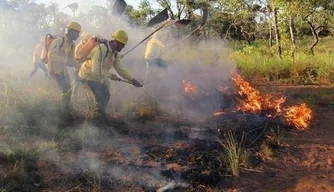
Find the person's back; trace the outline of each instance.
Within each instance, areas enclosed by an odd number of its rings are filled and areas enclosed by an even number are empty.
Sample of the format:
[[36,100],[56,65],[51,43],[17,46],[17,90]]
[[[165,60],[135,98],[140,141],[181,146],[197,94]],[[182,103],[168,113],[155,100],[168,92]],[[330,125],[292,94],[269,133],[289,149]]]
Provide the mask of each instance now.
[[39,43],[36,46],[33,53],[33,61],[34,67],[30,74],[29,73],[29,77],[32,77],[37,71],[40,68],[44,71],[45,77],[48,77],[48,71],[46,67],[46,65],[41,59],[41,55],[43,48],[45,44],[44,38],[41,38]]
[[164,47],[163,43],[158,39],[158,36],[157,31],[148,42],[146,47],[145,54],[145,60],[153,60],[157,58],[161,52]]
[[163,50],[164,46],[164,45],[160,39],[161,39],[161,34],[157,32],[156,32],[148,42],[146,48],[144,57],[146,64],[146,69],[147,67],[145,78],[147,82],[149,82],[154,79],[159,78],[161,74],[158,72],[162,70],[160,69],[165,69],[168,67],[167,66],[163,60],[159,57]]
[[68,111],[68,109],[72,93],[71,85],[69,75],[67,70],[67,66],[72,67],[76,67],[77,63],[74,58],[74,41],[78,38],[81,31],[81,24],[74,22],[70,22],[66,27],[65,33],[65,37],[58,37],[54,40],[52,42],[49,48],[48,53],[48,67],[50,75],[53,77],[62,93],[62,98],[65,109]]
[[44,43],[44,41],[40,41],[36,46],[34,50],[33,57],[33,63],[42,62],[40,57],[43,49]]

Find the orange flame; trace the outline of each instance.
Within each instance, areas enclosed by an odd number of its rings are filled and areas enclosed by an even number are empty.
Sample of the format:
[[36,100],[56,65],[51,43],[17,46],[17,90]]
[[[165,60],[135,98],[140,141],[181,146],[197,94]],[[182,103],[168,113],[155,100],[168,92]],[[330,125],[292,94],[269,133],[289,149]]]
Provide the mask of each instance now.
[[261,95],[259,91],[252,87],[251,87],[249,83],[243,79],[240,75],[236,74],[235,74],[232,79],[236,85],[239,89],[238,94],[244,99],[240,101],[240,102],[238,106],[238,110],[245,112],[250,112],[259,113],[266,110],[268,118],[269,117],[275,117],[281,113],[282,111],[282,105],[285,101],[286,99],[285,97],[281,97],[277,99],[273,98],[273,96],[271,95]]
[[289,124],[294,126],[297,129],[303,129],[307,127],[309,125],[312,118],[312,113],[311,109],[307,107],[305,103],[302,103],[302,104],[289,107],[285,109],[285,113],[284,115],[286,119]]
[[196,92],[196,88],[192,83],[188,81],[188,82],[184,80],[183,79],[184,91],[189,95],[194,95]]
[[301,104],[301,105],[284,108],[283,105],[287,99],[285,97],[281,97],[276,99],[270,94],[266,95],[261,95],[259,91],[254,88],[238,74],[234,74],[232,78],[235,84],[239,89],[238,93],[242,98],[238,106],[238,110],[245,112],[261,113],[265,113],[266,117],[282,117],[292,126],[298,129],[305,129],[309,124],[312,117],[312,110],[305,105],[307,104]]

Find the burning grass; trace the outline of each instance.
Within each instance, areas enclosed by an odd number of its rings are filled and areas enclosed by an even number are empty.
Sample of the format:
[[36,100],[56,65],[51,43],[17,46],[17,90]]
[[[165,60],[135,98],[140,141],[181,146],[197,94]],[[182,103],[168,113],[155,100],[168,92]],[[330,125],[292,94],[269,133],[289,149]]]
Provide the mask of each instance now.
[[[300,117],[304,117],[304,113],[311,114],[306,105],[301,105],[296,109],[285,107],[285,99],[277,100],[272,96],[262,94],[239,76],[240,84],[236,83],[236,88],[240,88],[238,97],[234,97],[230,88],[214,89],[210,92],[206,92],[195,81],[189,80],[178,81],[180,90],[172,93],[182,98],[173,103],[164,103],[158,98],[146,94],[133,102],[123,101],[120,93],[120,100],[113,100],[113,108],[124,116],[118,117],[119,121],[126,120],[126,125],[119,123],[109,124],[103,127],[96,127],[84,118],[78,118],[69,124],[62,121],[56,104],[60,98],[56,98],[54,90],[44,90],[38,87],[30,86],[25,86],[25,90],[30,95],[21,95],[15,94],[23,85],[9,89],[5,93],[2,98],[3,105],[12,110],[13,117],[5,113],[1,113],[2,117],[11,118],[12,121],[2,121],[0,135],[7,148],[13,144],[25,145],[39,152],[34,154],[40,161],[33,164],[38,171],[34,170],[42,179],[35,184],[44,189],[84,191],[107,191],[112,188],[118,191],[124,191],[157,190],[166,187],[174,187],[178,183],[186,183],[178,186],[177,190],[188,191],[201,191],[223,185],[227,171],[236,176],[240,175],[240,166],[247,164],[245,155],[246,147],[252,148],[262,142],[262,136],[267,134],[267,123],[286,115],[288,119],[289,124],[294,126],[300,124],[303,129],[306,121],[300,121]],[[223,91],[229,91],[230,102],[239,101],[237,107],[230,112],[226,110],[218,111],[217,108],[226,108],[225,104],[220,103],[225,96]],[[83,106],[87,107],[86,98],[74,100],[74,110],[81,114],[85,113]],[[217,111],[215,115],[216,121],[210,119],[213,111]],[[225,131],[232,128],[234,134]],[[248,145],[256,139],[256,145]],[[10,103],[15,103],[15,107],[11,108]],[[8,149],[1,148],[2,153]],[[221,145],[216,141],[216,136],[219,140]],[[254,124],[253,119],[259,120]],[[206,84],[204,88],[211,88]],[[191,102],[191,108],[187,107]]]
[[262,94],[254,88],[238,74],[234,74],[232,79],[238,88],[238,93],[241,97],[239,104],[237,109],[243,112],[247,112],[260,114],[261,113],[271,118],[281,118],[286,121],[292,126],[299,130],[306,129],[309,125],[312,119],[312,110],[303,103],[299,105],[293,106],[284,106],[286,98],[282,96],[277,98],[270,94],[266,95]]

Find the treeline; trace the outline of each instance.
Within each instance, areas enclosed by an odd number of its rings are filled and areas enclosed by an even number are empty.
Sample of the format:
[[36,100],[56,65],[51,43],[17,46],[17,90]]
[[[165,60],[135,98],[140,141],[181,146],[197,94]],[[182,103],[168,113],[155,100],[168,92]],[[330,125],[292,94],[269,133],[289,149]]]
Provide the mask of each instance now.
[[[306,36],[310,36],[313,40],[308,46],[310,54],[314,54],[314,49],[319,41],[319,37],[326,36],[334,34],[333,26],[334,0],[219,0],[141,0],[138,10],[129,4],[122,17],[117,19],[144,28],[147,21],[166,7],[171,18],[176,19],[190,19],[194,21],[190,26],[195,27],[201,20],[203,7],[207,7],[209,11],[208,19],[198,36],[202,39],[209,39],[217,36],[227,41],[244,41],[251,44],[258,40],[265,41],[269,47],[275,48],[277,54],[280,58],[282,54],[282,46],[287,47],[292,54],[296,48],[296,41]],[[42,34],[51,33],[61,34],[64,27],[68,21],[74,18],[82,22],[83,28],[88,29],[93,29],[101,33],[106,33],[106,26],[111,26],[115,20],[112,14],[112,6],[116,0],[107,0],[106,6],[98,6],[94,5],[89,9],[77,15],[72,8],[73,15],[65,14],[56,3],[48,5],[41,4],[37,4],[29,0],[0,0],[0,10],[1,28],[0,26],[1,40],[4,45],[10,44],[12,39],[33,45]],[[153,7],[154,3],[161,5]],[[30,38],[26,37],[28,33]]]

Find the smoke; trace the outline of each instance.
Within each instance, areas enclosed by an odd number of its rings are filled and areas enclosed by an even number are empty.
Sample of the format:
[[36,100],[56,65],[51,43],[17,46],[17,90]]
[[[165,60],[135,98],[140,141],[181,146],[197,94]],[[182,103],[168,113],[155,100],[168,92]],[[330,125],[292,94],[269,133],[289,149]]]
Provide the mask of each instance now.
[[[110,39],[111,34],[118,29],[122,29],[128,32],[129,42],[121,54],[130,49],[152,32],[151,28],[143,29],[126,23],[126,15],[119,18],[105,18],[101,20],[95,15],[79,15],[74,19],[57,12],[57,6],[53,5],[48,6],[35,4],[31,7],[14,10],[4,6],[0,6],[2,24],[0,28],[1,51],[0,72],[2,76],[0,102],[2,109],[0,114],[1,118],[0,137],[4,144],[0,148],[0,153],[6,153],[7,149],[14,150],[26,149],[35,152],[39,160],[51,162],[61,170],[76,174],[88,169],[100,177],[107,176],[126,182],[134,178],[140,183],[150,186],[164,185],[166,178],[160,174],[160,165],[147,169],[142,159],[145,155],[145,147],[149,146],[148,141],[135,134],[140,126],[154,133],[154,129],[161,131],[163,136],[162,141],[168,143],[173,141],[177,135],[173,123],[191,122],[196,123],[201,122],[214,111],[220,108],[220,100],[215,87],[228,85],[231,73],[235,70],[235,64],[230,59],[230,51],[221,39],[212,39],[196,42],[193,37],[179,45],[175,46],[180,39],[173,35],[176,29],[172,27],[163,28],[161,32],[162,40],[165,44],[166,49],[173,48],[161,58],[169,65],[167,70],[158,69],[155,75],[160,77],[149,81],[145,78],[146,66],[144,55],[147,40],[123,58],[123,64],[129,73],[144,84],[144,88],[138,88],[122,82],[110,82],[111,97],[107,108],[110,115],[114,114],[119,115],[124,119],[128,121],[128,115],[134,115],[136,107],[140,104],[156,102],[159,107],[159,112],[172,117],[173,122],[164,124],[154,119],[152,127],[147,128],[148,124],[141,124],[131,119],[123,125],[105,128],[97,127],[85,122],[85,116],[88,110],[87,91],[82,87],[72,101],[76,115],[78,119],[72,123],[64,125],[60,103],[60,93],[55,84],[52,80],[44,79],[43,73],[39,71],[31,80],[26,79],[33,66],[32,59],[33,50],[38,40],[47,33],[62,35],[63,28],[54,29],[45,27],[45,21],[56,26],[61,22],[63,27],[70,19],[81,23],[84,31]],[[196,88],[197,92],[192,98],[184,90],[183,80],[191,82]],[[189,129],[189,139],[197,138],[201,136],[198,129]],[[95,11],[103,11],[103,7],[94,7]],[[128,138],[121,133],[128,132],[132,138]],[[44,7],[48,12],[36,12]],[[148,137],[144,130],[138,132]],[[102,27],[97,22],[104,22]],[[45,20],[37,19],[44,16]],[[50,17],[55,20],[49,21]]]

